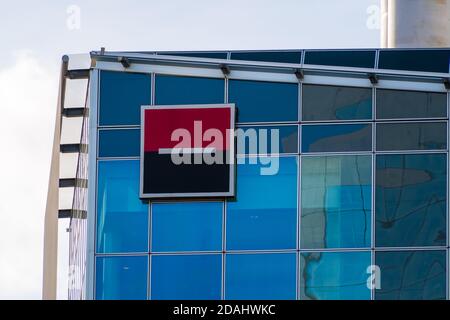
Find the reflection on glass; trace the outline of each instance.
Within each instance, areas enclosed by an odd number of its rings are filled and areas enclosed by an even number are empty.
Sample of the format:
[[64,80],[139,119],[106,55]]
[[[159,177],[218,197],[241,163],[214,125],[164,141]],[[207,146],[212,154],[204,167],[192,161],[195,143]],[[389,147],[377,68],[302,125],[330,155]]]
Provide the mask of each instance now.
[[426,122],[422,123],[381,123],[377,124],[377,140],[376,144],[377,150],[383,151],[400,150],[421,150],[446,149],[447,143],[447,126],[445,122],[433,123]]
[[182,251],[222,251],[222,216],[223,202],[196,202],[192,203],[184,202],[178,203],[152,203],[152,252]]
[[[297,204],[297,157],[280,157],[275,159],[279,161],[279,171],[274,175],[261,175],[261,169],[264,165],[250,163],[247,157],[247,163],[237,165],[237,192],[236,201],[227,201],[227,250],[262,249],[291,249],[296,248]],[[261,157],[262,161],[269,159]]]
[[358,151],[370,151],[372,148],[372,135],[371,124],[348,124],[344,125],[338,124],[340,125],[302,125],[302,152],[335,152]]
[[97,300],[143,300],[147,299],[147,286],[148,256],[115,256],[113,257],[96,257],[96,282],[95,295]]
[[101,71],[100,78],[100,88],[99,125],[140,125],[140,117],[141,105],[150,105],[151,79],[150,74],[135,73],[127,72],[121,72]]
[[140,129],[120,129],[118,130],[99,130],[98,143],[99,153],[99,157],[125,157],[140,156]]
[[155,81],[155,100],[157,105],[185,104],[220,103],[224,103],[224,88],[225,86],[224,79],[219,79],[195,77],[169,76],[170,75],[157,75]]
[[350,155],[346,156],[334,156],[302,157],[302,199],[300,228],[301,242],[301,248],[345,248],[370,247],[371,231],[371,156],[359,156]]
[[446,251],[401,251],[399,252],[376,252],[375,264],[380,267],[381,279],[381,288],[375,291],[375,300],[442,300],[446,298]]
[[[265,154],[288,153],[298,153],[298,126],[294,125],[290,126],[244,126],[237,128],[235,132],[237,139],[237,150],[238,154]],[[273,139],[276,143],[272,144]],[[277,137],[278,139],[274,140]]]
[[419,118],[446,117],[447,99],[447,95],[444,93],[422,92],[416,91],[405,91],[395,90],[377,89],[377,119],[384,119]]
[[237,118],[237,122],[265,122],[288,121],[298,121],[298,84],[240,80],[229,80],[229,103],[235,103],[238,111]]
[[371,254],[369,250],[362,252],[322,252],[302,253],[300,256],[300,299],[307,300],[369,300],[371,296],[370,290],[368,289],[367,282],[368,275],[366,271],[371,264]]
[[225,299],[235,300],[250,299],[254,300],[259,299],[263,300],[296,299],[296,253],[273,253],[271,254],[226,254],[226,261]]
[[316,85],[303,85],[302,93],[303,101],[302,117],[303,121],[334,120],[344,120],[371,119],[372,115],[372,88],[366,88],[330,86]]
[[151,266],[152,270],[151,279],[151,299],[156,300],[169,300],[178,299],[182,300],[186,299],[193,300],[216,300],[221,298],[222,260],[221,254],[203,254],[201,255],[152,255],[151,260]]
[[392,247],[411,246],[433,246],[446,244],[446,154],[423,154],[421,155],[378,155],[376,159],[376,197],[375,201],[376,223],[376,246]]
[[97,211],[97,252],[106,253],[139,252],[144,252],[148,251],[148,205],[139,199],[139,160],[122,160],[120,161],[98,161],[98,168]]

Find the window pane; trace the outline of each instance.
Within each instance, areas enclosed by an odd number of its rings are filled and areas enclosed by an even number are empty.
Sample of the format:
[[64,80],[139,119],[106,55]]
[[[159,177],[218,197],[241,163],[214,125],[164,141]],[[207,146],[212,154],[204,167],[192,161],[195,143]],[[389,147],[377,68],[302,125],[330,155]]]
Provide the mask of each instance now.
[[147,299],[147,282],[148,260],[148,256],[126,257],[96,257],[96,300],[143,300]]
[[124,72],[120,72],[102,71],[100,75],[100,102],[99,125],[140,125],[140,115],[141,105],[150,105],[151,79],[150,74],[144,74]]
[[[265,154],[288,153],[298,153],[298,128],[297,124],[292,126],[244,126],[236,129],[237,143],[237,154]],[[273,139],[275,143],[271,143]]]
[[300,64],[301,60],[301,55],[302,55],[301,51],[275,51],[271,52],[267,51],[251,51],[247,52],[231,52],[231,60],[246,60],[255,61],[272,62],[287,63],[296,64]]
[[203,299],[210,299],[215,300],[221,298],[222,259],[221,254],[205,254],[203,255],[152,255],[151,260],[152,265],[151,286],[151,299],[157,300],[178,299],[192,300]]
[[358,151],[371,151],[372,147],[372,128],[371,124],[349,124],[345,125],[302,125],[302,152],[335,152]]
[[449,73],[450,51],[448,50],[438,50],[435,49],[431,50],[380,50],[379,62],[378,67],[381,69],[388,69],[407,70],[414,71]]
[[204,250],[217,251],[222,251],[222,220],[223,202],[196,202],[192,203],[182,202],[180,203],[154,203],[152,206],[152,251],[156,252],[181,251],[200,251]]
[[207,104],[224,103],[224,96],[225,84],[224,79],[219,79],[195,77],[169,76],[167,75],[156,75],[155,86],[155,100],[157,105],[196,104]]
[[371,156],[350,156],[302,157],[302,206],[300,226],[301,230],[301,248],[345,248],[370,247],[371,229]]
[[302,93],[303,97],[302,115],[303,121],[334,120],[345,120],[368,119],[372,119],[372,88],[343,87],[316,85],[303,85]]
[[236,201],[227,201],[227,250],[264,249],[291,249],[296,248],[297,202],[297,157],[271,157],[273,167],[277,166],[276,162],[278,161],[279,171],[274,175],[262,175],[261,168],[267,165],[249,163],[250,160],[268,161],[267,156],[257,158],[247,158],[247,163],[238,165],[237,172],[237,194]]
[[351,51],[339,50],[325,50],[323,51],[306,51],[305,56],[305,64],[319,65],[338,66],[349,67],[370,68],[374,68],[375,58],[375,51],[365,51],[355,50]]
[[97,252],[106,253],[137,252],[144,252],[148,251],[148,205],[139,199],[139,160],[123,160],[121,161],[98,161],[98,168],[97,217]]
[[233,300],[250,299],[254,300],[281,299],[296,299],[296,253],[282,253],[280,254],[226,254],[226,263],[225,298]]
[[367,281],[368,275],[366,271],[371,264],[371,254],[368,250],[363,252],[325,252],[303,253],[300,256],[300,299],[309,300],[368,300],[372,297],[367,285]]
[[446,245],[446,154],[425,154],[423,155],[378,155],[376,159],[376,197],[375,201],[376,223],[376,246],[387,247]]
[[298,85],[291,83],[283,83],[239,80],[229,80],[229,103],[235,103],[238,110],[237,117],[237,122],[265,122],[288,121],[298,121]]
[[444,93],[422,92],[416,91],[409,91],[389,90],[377,89],[377,119],[414,118],[423,118],[446,117],[447,99],[447,95]]
[[442,122],[431,123],[427,122],[423,123],[381,123],[377,124],[376,133],[377,139],[376,144],[377,150],[381,151],[400,150],[419,150],[446,149],[447,143],[446,144],[447,127],[446,123]]
[[189,57],[202,58],[223,59],[227,59],[228,52],[225,52],[186,52],[170,51],[166,51],[168,52],[157,52],[158,55],[165,55],[178,56]]
[[99,130],[99,157],[123,157],[140,156],[140,129],[121,129],[119,130]]
[[437,300],[446,298],[446,251],[401,251],[399,252],[376,252],[375,264],[380,267],[381,277],[381,288],[375,291],[375,300]]

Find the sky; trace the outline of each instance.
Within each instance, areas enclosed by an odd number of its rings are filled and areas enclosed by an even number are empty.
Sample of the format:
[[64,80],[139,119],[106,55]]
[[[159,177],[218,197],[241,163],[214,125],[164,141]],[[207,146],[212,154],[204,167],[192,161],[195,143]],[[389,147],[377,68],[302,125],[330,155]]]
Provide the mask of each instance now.
[[[86,53],[104,47],[108,50],[130,51],[255,49],[342,48],[371,48],[379,46],[379,0],[173,0],[127,0],[69,0],[15,0],[3,5],[0,14],[0,116],[0,213],[0,299],[41,299],[42,278],[43,226],[51,153],[61,55],[67,54]],[[68,245],[64,228],[61,228],[58,299],[67,299],[67,259]],[[61,221],[62,227],[68,222]]]

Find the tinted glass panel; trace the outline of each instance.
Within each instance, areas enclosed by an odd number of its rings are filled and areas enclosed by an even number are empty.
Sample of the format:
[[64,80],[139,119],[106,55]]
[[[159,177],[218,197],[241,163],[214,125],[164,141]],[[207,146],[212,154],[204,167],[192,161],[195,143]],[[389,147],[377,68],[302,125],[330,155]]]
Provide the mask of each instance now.
[[[297,202],[297,157],[271,157],[273,169],[278,166],[278,171],[275,175],[261,175],[266,172],[260,170],[268,165],[251,164],[247,158],[247,164],[239,164],[237,170],[237,192],[236,201],[227,201],[227,249],[291,249],[296,248]],[[264,162],[270,158],[259,157],[252,160],[260,159]],[[277,166],[276,161],[280,161]]]
[[231,52],[231,59],[238,60],[249,60],[253,61],[274,62],[285,63],[300,64],[301,60],[301,55],[302,55],[301,51],[291,52],[276,51],[272,52],[252,52]]
[[325,252],[303,253],[300,256],[300,299],[309,300],[334,300],[338,299],[347,300],[368,300],[372,297],[367,285],[367,281],[368,275],[366,271],[371,264],[371,253],[367,251],[365,252]]
[[237,142],[237,154],[265,154],[288,153],[298,153],[298,126],[249,126],[241,127],[236,130]]
[[213,255],[207,254],[202,255],[152,255],[151,260],[152,265],[151,286],[151,299],[159,300],[172,299],[187,299],[191,300],[202,299],[221,299],[221,293],[222,263],[222,258],[220,254]]
[[305,64],[321,65],[338,66],[352,67],[367,68],[373,68],[375,61],[375,51],[354,51],[332,50],[327,50],[325,51],[307,51],[305,54]]
[[303,85],[303,104],[302,115],[303,121],[332,120],[344,120],[371,119],[372,115],[372,88],[366,88],[346,87],[313,85]]
[[352,124],[348,125],[302,125],[302,152],[333,152],[356,151],[370,151],[372,148],[372,126],[369,124]]
[[98,161],[98,168],[97,216],[97,251],[104,253],[139,252],[146,252],[148,249],[148,205],[143,202],[139,199],[139,160],[124,160],[122,161]]
[[301,226],[301,248],[343,248],[370,247],[371,231],[371,156],[348,156],[308,157],[302,157],[302,206],[300,228]]
[[405,251],[403,252],[376,252],[375,264],[380,267],[381,277],[381,288],[375,291],[375,299],[380,300],[434,300],[446,298],[446,251]]
[[224,103],[224,88],[225,84],[223,79],[218,79],[193,77],[169,76],[167,75],[156,75],[155,100],[157,105],[188,104],[207,104]]
[[423,155],[378,155],[376,159],[376,242],[377,246],[399,247],[404,246],[434,246],[446,244],[446,154],[425,154]]
[[237,116],[237,121],[242,122],[297,121],[298,117],[298,85],[291,83],[283,83],[237,80],[229,80],[229,103],[235,103],[238,111]]
[[99,135],[98,139],[99,143],[99,157],[123,157],[140,156],[140,129],[122,129],[120,130],[99,130]]
[[377,119],[384,119],[407,118],[421,118],[446,117],[447,99],[447,95],[444,93],[420,92],[416,91],[407,91],[387,90],[377,89]]
[[147,299],[147,284],[148,256],[128,257],[96,257],[96,300],[143,300]]
[[407,70],[416,71],[449,73],[450,50],[433,50],[381,50],[380,52],[378,68],[383,69],[388,69]]
[[154,203],[152,206],[152,251],[200,251],[204,250],[217,251],[222,251],[222,215],[223,203],[219,202],[205,202],[187,203],[183,202],[181,203]]
[[226,254],[226,260],[225,299],[296,299],[296,253],[282,253],[280,254]]
[[149,74],[144,74],[124,72],[120,72],[102,71],[100,75],[100,100],[99,125],[140,125],[140,117],[141,105],[150,105],[151,87],[151,78]]
[[158,55],[166,55],[177,56],[192,57],[202,58],[223,59],[227,59],[227,52],[172,52],[168,51],[170,52],[157,52]]
[[421,150],[446,149],[447,124],[443,122],[435,123],[430,123],[381,123],[377,124],[376,134],[377,138],[376,146],[378,150],[382,151],[397,150]]

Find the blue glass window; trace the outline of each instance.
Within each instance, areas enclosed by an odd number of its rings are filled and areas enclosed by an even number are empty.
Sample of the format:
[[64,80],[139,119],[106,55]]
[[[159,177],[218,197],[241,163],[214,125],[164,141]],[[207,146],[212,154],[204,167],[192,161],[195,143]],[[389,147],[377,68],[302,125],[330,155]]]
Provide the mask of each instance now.
[[99,143],[99,157],[125,157],[140,156],[140,129],[120,129],[118,130],[99,130],[99,135],[98,139]]
[[226,254],[226,261],[225,299],[235,300],[248,299],[256,300],[279,299],[296,299],[296,253],[278,253],[276,254]]
[[437,49],[429,50],[414,50],[410,49],[406,50],[394,50],[380,50],[378,67],[381,69],[387,69],[404,70],[415,71],[449,73],[450,55],[450,50],[435,50]]
[[98,168],[97,211],[97,252],[106,253],[139,252],[148,252],[148,205],[139,199],[139,160],[122,160],[120,161],[98,161]]
[[202,299],[206,299],[216,300],[221,298],[222,260],[222,256],[219,254],[186,255],[152,255],[151,260],[152,267],[151,284],[151,299],[157,300],[178,299],[195,300]]
[[[296,249],[297,203],[297,157],[259,157],[245,159],[247,163],[238,165],[237,172],[237,192],[236,201],[227,201],[227,250],[264,249]],[[272,158],[272,168],[279,168],[275,175],[262,175],[261,169],[266,166],[259,163],[255,164],[248,162],[251,160],[266,161]],[[279,161],[278,166],[275,161]]]
[[372,147],[372,128],[371,124],[345,124],[339,125],[302,125],[302,152],[336,152],[359,151],[371,151]]
[[369,250],[362,252],[320,252],[302,253],[300,256],[300,299],[309,300],[368,300],[372,297],[367,285],[368,275],[366,271],[371,264],[371,254]]
[[373,50],[368,51],[364,50],[354,50],[350,51],[342,50],[323,50],[321,51],[306,51],[305,56],[305,64],[317,65],[338,66],[348,67],[369,68],[374,68],[375,58],[375,51]]
[[222,221],[223,203],[219,202],[196,202],[192,203],[184,202],[178,203],[152,203],[152,252],[185,251],[222,251]]
[[300,64],[301,60],[302,52],[300,51],[248,51],[246,52],[232,52],[230,59],[235,60],[242,60],[257,61],[270,62],[287,63],[296,64]]
[[372,88],[345,87],[317,85],[303,85],[302,98],[303,103],[302,116],[302,121],[337,120],[349,120],[372,119]]
[[418,122],[416,123],[378,123],[376,129],[377,135],[376,148],[381,151],[402,150],[431,150],[446,149],[447,145],[447,124],[443,122],[438,122],[434,123],[428,122]]
[[291,83],[283,83],[239,80],[229,80],[229,103],[235,103],[238,111],[237,116],[237,122],[266,122],[289,121],[298,121],[298,85]]
[[102,71],[100,75],[100,102],[99,125],[140,125],[140,113],[142,105],[149,105],[151,101],[151,78],[149,74],[145,74],[124,72],[120,72]]
[[158,55],[169,55],[174,56],[189,57],[200,58],[221,59],[227,59],[228,52],[216,52],[215,51],[211,52],[205,52],[197,51],[199,52],[192,51],[186,52],[172,51],[168,51],[166,52],[157,52]]
[[96,300],[143,300],[147,299],[147,290],[148,256],[116,256],[112,257],[96,257]]
[[376,196],[375,201],[376,223],[376,245],[383,247],[424,246],[446,245],[446,189],[446,154],[423,154],[421,155],[378,155],[376,159]]
[[302,205],[300,225],[301,229],[301,247],[306,249],[327,248],[347,248],[370,247],[371,231],[371,156],[347,155],[349,156],[314,156],[302,157],[302,195],[301,199]]
[[225,84],[224,79],[220,79],[196,77],[170,76],[171,75],[157,75],[155,82],[155,97],[156,105],[196,104],[215,104],[224,103],[224,98]]
[[[298,153],[298,125],[290,125],[288,126],[243,126],[236,129],[237,143],[237,154],[265,154],[288,153]],[[260,142],[265,141],[265,144]],[[273,140],[276,143],[272,143]]]
[[375,258],[376,265],[380,267],[381,279],[381,288],[375,291],[375,300],[442,300],[446,298],[446,251],[399,251],[397,252],[377,252]]

